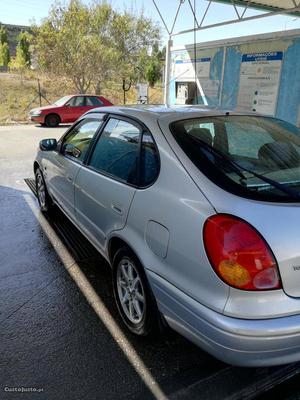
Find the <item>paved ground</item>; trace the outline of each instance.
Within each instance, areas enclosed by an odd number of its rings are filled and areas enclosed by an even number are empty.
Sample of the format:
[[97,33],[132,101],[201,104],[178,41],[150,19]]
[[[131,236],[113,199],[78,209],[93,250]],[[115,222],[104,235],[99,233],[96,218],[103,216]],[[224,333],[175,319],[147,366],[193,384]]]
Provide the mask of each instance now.
[[42,388],[42,392],[22,394],[22,398],[37,398],[50,400],[105,399],[135,399],[160,398],[186,386],[219,370],[226,367],[175,333],[169,333],[163,338],[148,341],[135,337],[123,330],[114,305],[110,280],[110,270],[101,257],[92,252],[83,257],[67,248],[53,225],[48,222],[39,211],[34,197],[24,182],[24,178],[33,177],[32,163],[39,140],[48,137],[60,137],[67,127],[53,129],[31,126],[0,127],[0,332],[0,399],[20,398],[20,394],[11,392],[11,387]]

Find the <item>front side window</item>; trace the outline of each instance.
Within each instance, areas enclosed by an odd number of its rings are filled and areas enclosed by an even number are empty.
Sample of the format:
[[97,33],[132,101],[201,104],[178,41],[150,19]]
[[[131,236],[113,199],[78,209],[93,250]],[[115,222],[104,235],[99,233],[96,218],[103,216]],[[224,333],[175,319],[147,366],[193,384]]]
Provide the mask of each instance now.
[[84,96],[77,96],[73,97],[67,104],[69,107],[78,107],[85,106],[85,100]]
[[86,154],[91,141],[99,127],[102,121],[100,120],[87,120],[89,119],[83,121],[74,127],[64,139],[61,152],[65,155],[73,158],[80,161],[84,160]]
[[140,143],[140,139],[141,133],[138,127],[126,121],[113,118],[111,118],[105,127],[94,149],[89,165],[96,170],[110,175],[126,183],[133,184],[137,184],[138,180],[138,167]]
[[63,106],[70,98],[70,96],[64,96],[64,97],[59,99],[55,101],[54,105],[59,106]]
[[177,142],[195,165],[216,184],[228,191],[246,197],[270,201],[300,201],[300,130],[288,123],[273,118],[250,116],[218,116],[214,117],[198,118],[174,122],[170,126],[171,131]]

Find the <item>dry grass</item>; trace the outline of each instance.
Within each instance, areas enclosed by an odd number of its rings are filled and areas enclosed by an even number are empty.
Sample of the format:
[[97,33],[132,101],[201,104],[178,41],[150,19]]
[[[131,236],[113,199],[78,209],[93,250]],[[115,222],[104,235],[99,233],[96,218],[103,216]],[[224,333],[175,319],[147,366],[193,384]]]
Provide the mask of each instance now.
[[[28,111],[35,107],[39,107],[39,100],[37,96],[38,83],[36,74],[32,72],[21,78],[18,74],[0,73],[0,125],[28,122],[27,117]],[[63,96],[75,93],[72,83],[65,79],[52,78],[45,76],[39,76],[43,95],[47,98],[50,103]],[[122,85],[113,82],[109,82],[102,89],[102,95],[108,98],[114,104],[123,104],[123,94]],[[151,104],[158,104],[162,103],[162,96],[163,90],[159,87],[149,89],[149,99]],[[126,104],[135,104],[137,97],[136,87],[132,87],[126,94]],[[47,105],[46,101],[42,99],[42,105]]]

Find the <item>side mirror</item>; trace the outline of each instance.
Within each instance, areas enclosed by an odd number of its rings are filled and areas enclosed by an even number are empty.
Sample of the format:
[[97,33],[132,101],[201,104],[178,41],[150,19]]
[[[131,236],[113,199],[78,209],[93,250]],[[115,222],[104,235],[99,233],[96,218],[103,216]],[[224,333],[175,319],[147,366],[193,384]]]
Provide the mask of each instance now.
[[45,139],[41,140],[39,144],[40,150],[45,151],[52,151],[57,149],[57,140],[52,138],[53,139]]

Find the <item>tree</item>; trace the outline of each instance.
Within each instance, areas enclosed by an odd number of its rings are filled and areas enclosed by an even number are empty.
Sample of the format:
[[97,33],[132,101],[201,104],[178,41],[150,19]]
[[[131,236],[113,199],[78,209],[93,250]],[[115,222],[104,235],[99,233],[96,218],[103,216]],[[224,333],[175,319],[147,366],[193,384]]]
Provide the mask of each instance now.
[[148,61],[152,48],[160,38],[160,29],[152,20],[144,16],[142,11],[137,17],[129,12],[125,12],[124,14],[115,14],[112,25],[112,36],[114,40],[116,54],[117,56],[117,74],[122,78],[130,77],[131,79],[136,80],[138,76],[141,77],[145,77],[145,66]]
[[107,43],[108,38],[107,31],[112,12],[111,6],[107,4],[95,4],[91,10],[87,5],[82,4],[79,0],[72,0],[66,7],[59,3],[53,7],[49,16],[40,27],[34,27],[35,36],[34,45],[35,51],[38,55],[38,62],[41,68],[56,75],[70,78],[78,92],[85,93],[90,88],[92,84],[96,85],[109,70],[109,64],[112,64],[113,53],[111,52]]
[[0,26],[0,66],[4,66],[7,67],[10,61],[10,54],[9,49],[8,38],[6,29],[2,26]]
[[6,43],[8,43],[8,39],[7,32],[6,28],[4,26],[0,26],[0,42],[1,44]]
[[156,82],[160,80],[165,57],[165,46],[161,51],[159,48],[159,41],[155,42],[152,48],[152,53],[145,71],[145,75],[148,82],[151,87],[153,87],[154,86]]
[[161,78],[161,74],[162,66],[157,60],[153,59],[151,59],[146,69],[145,76],[146,74],[146,78],[150,86],[153,87],[157,81]]
[[21,57],[23,58],[26,65],[27,66],[29,67],[31,63],[30,50],[30,43],[31,37],[29,33],[27,32],[21,32],[18,37],[18,40],[17,53],[19,49],[19,57]]
[[66,6],[61,3],[56,3],[47,19],[38,27],[34,27],[34,50],[37,55],[40,68],[59,76],[63,76],[71,79],[77,91],[85,94],[92,86],[99,92],[101,85],[104,81],[112,80],[118,77],[133,77],[139,64],[146,55],[149,48],[159,35],[158,30],[150,20],[141,15],[137,17],[129,13],[121,14],[114,10],[109,3],[96,1],[88,6],[79,0],[71,0]]
[[16,56],[10,61],[9,66],[12,70],[15,70],[20,72],[20,73],[22,77],[25,71],[25,70],[29,68],[30,66],[30,53],[29,49],[30,45],[30,35],[26,32],[21,32],[19,35],[17,40],[18,42],[16,50]]

